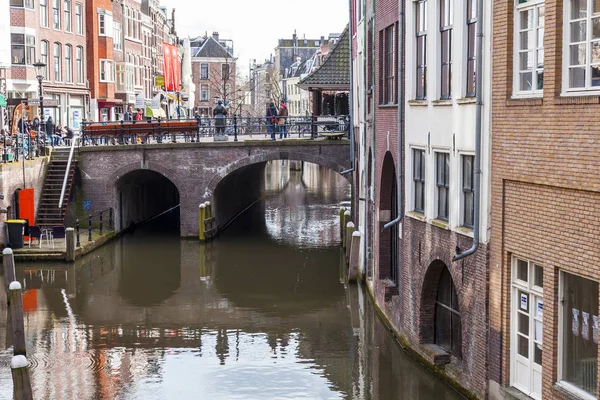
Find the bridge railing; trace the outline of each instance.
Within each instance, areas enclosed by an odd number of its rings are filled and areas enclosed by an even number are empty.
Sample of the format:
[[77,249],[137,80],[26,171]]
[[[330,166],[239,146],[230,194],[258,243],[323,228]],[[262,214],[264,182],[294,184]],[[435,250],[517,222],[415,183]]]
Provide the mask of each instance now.
[[[329,135],[344,136],[348,135],[349,119],[348,115],[322,116],[300,116],[278,117],[272,121],[266,117],[243,117],[235,116],[224,118],[215,118],[201,117],[196,119],[176,120],[168,120],[156,119],[141,121],[96,122],[87,122],[83,124],[81,142],[81,146],[94,145],[112,145],[146,143],[167,143],[198,142],[205,138],[210,138],[220,134],[227,135],[235,139],[263,135],[267,137],[273,132],[278,137],[284,128],[288,137],[298,137],[315,138]],[[282,118],[285,124],[279,125]]]
[[97,212],[93,214],[89,214],[82,224],[79,219],[76,219],[75,229],[76,235],[76,247],[81,247],[81,241],[80,232],[83,230],[88,242],[92,242],[97,233],[98,237],[100,237],[105,233],[109,231],[114,231],[114,212],[113,208],[109,208]]

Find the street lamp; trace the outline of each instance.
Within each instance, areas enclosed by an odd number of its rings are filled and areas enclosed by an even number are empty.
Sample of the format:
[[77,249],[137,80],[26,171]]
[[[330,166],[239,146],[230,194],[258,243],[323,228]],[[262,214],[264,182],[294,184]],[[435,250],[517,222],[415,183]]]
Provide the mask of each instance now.
[[[37,133],[36,136],[38,147],[39,149],[39,142],[41,134],[46,132],[45,125],[45,120],[43,98],[43,84],[44,74],[46,70],[46,62],[38,61],[32,65],[36,68],[36,73],[39,86],[38,91],[39,89],[40,111],[41,109],[40,116],[40,132]],[[45,144],[45,141],[41,142]]]

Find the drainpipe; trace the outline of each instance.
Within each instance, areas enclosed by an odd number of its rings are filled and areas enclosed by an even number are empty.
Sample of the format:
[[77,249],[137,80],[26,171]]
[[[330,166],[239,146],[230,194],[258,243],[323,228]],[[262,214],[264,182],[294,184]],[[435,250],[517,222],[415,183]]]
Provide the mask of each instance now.
[[403,72],[404,72],[403,61],[404,33],[404,22],[405,24],[404,13],[405,1],[400,1],[401,5],[399,8],[399,21],[400,31],[398,35],[399,44],[398,49],[398,65],[397,69],[398,79],[398,84],[397,88],[398,92],[398,128],[397,165],[398,169],[397,180],[397,206],[398,214],[396,218],[384,225],[383,230],[387,229],[401,222],[403,218],[403,194],[402,187],[404,166],[402,162],[403,150],[404,97]]
[[477,38],[476,61],[476,114],[475,137],[474,177],[474,213],[473,242],[471,248],[464,252],[458,253],[453,257],[453,261],[457,261],[465,258],[475,253],[479,247],[480,227],[480,202],[481,192],[480,188],[481,172],[481,146],[482,124],[482,98],[483,64],[482,60],[483,52],[483,8],[484,4],[483,0],[477,0]]
[[355,151],[353,122],[354,112],[353,105],[354,107],[354,102],[353,97],[354,93],[353,84],[354,71],[353,64],[353,48],[352,44],[353,30],[352,28],[353,18],[352,0],[349,0],[350,19],[349,20],[349,43],[350,65],[350,72],[349,105],[350,115],[349,126],[350,156],[351,168],[343,171],[340,173],[344,175],[355,171],[355,166],[354,153]]

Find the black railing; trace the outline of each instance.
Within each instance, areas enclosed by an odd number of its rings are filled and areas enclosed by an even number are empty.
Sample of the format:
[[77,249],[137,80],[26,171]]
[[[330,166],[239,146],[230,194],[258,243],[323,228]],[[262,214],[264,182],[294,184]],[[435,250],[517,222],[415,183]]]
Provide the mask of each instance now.
[[346,114],[337,116],[275,117],[271,118],[261,117],[245,117],[235,116],[224,118],[215,118],[201,117],[197,119],[177,120],[160,120],[105,122],[87,122],[83,124],[81,145],[112,145],[158,143],[200,142],[205,138],[213,138],[220,135],[226,135],[236,141],[240,138],[253,138],[262,134],[266,138],[294,137],[315,139],[320,136],[347,136],[349,127],[349,118]]
[[114,216],[113,207],[108,209],[102,210],[94,214],[89,214],[86,219],[87,223],[83,228],[81,225],[80,219],[76,219],[75,232],[76,230],[76,247],[81,247],[80,232],[82,229],[87,230],[87,238],[88,242],[93,242],[93,231],[99,231],[99,236],[102,236],[104,232],[110,231],[114,231]]

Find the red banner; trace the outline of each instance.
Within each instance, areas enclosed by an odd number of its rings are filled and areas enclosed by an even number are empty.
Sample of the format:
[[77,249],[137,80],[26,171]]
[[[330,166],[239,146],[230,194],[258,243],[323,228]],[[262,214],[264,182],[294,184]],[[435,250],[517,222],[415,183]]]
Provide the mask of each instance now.
[[164,59],[164,63],[165,91],[179,91],[180,87],[181,75],[181,67],[179,59],[178,50],[178,46],[166,43],[163,43]]

